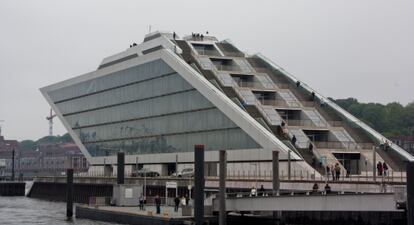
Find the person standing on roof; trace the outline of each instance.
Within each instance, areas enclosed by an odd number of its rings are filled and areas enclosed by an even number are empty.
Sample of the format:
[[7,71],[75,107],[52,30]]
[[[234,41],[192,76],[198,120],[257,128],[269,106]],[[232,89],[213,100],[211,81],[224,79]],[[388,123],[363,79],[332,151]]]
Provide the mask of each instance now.
[[291,142],[293,145],[294,146],[295,146],[297,139],[295,135],[293,135],[291,141]]

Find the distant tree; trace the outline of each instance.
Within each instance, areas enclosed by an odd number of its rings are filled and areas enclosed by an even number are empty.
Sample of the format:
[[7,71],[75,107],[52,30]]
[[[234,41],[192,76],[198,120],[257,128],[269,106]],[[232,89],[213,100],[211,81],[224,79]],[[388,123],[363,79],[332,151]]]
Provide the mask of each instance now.
[[36,142],[35,142],[31,140],[24,140],[20,142],[18,142],[18,146],[20,150],[24,151],[28,151],[35,150],[37,146]]
[[60,137],[61,142],[66,143],[72,143],[73,141],[73,140],[69,134],[67,133],[65,134],[64,135]]
[[333,100],[340,106],[349,112],[356,117],[360,119],[366,123],[374,129],[380,132],[385,136],[390,137],[404,135],[414,135],[414,102],[409,103],[406,107],[402,106],[399,102],[393,102],[386,105],[375,103],[359,103],[357,99],[353,98],[348,98],[346,99],[339,99]]

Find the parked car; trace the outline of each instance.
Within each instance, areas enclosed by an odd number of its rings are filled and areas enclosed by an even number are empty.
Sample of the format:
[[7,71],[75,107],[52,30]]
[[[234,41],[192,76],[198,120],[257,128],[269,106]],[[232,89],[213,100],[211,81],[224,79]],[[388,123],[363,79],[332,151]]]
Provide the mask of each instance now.
[[161,175],[157,172],[153,171],[143,168],[145,169],[141,169],[137,171],[133,171],[131,174],[132,177],[158,177]]
[[194,175],[194,169],[192,168],[186,168],[181,171],[176,173],[171,174],[173,175],[171,176],[180,177],[193,177]]

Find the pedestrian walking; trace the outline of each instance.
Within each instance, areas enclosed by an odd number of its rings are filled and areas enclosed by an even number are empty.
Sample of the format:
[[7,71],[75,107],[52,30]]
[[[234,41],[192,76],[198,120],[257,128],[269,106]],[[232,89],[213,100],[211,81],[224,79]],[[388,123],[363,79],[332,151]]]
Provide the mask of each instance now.
[[334,165],[331,165],[331,168],[332,180],[335,180],[335,172]]
[[326,177],[328,181],[330,176],[331,170],[331,168],[327,165],[325,169],[326,173]]
[[335,174],[336,180],[339,180],[340,179],[341,169],[338,162],[337,164],[336,162],[335,169]]
[[190,200],[188,195],[186,195],[185,198],[186,205],[189,206],[189,200]]
[[310,141],[309,146],[308,148],[310,153],[314,152],[313,151],[313,145]]
[[263,185],[261,185],[261,188],[259,190],[259,195],[261,196],[265,196],[265,190]]
[[186,203],[186,199],[183,195],[181,198],[181,204],[182,206],[186,206],[187,204]]
[[326,194],[330,194],[331,192],[331,188],[328,183],[326,183],[325,188],[325,192]]
[[257,189],[253,186],[251,190],[250,197],[258,196],[257,195]]
[[142,193],[139,197],[139,208],[141,211],[144,210],[144,197]]
[[312,193],[317,193],[319,189],[319,187],[317,183],[314,183],[312,190]]
[[176,211],[174,212],[178,212],[178,210],[180,202],[180,199],[177,195],[174,200],[175,206],[174,210]]
[[161,210],[161,207],[160,209],[161,205],[161,197],[160,199],[159,195],[156,195],[155,201],[156,209],[156,214],[160,214]]
[[385,162],[384,160],[382,167],[383,167],[383,176],[387,176],[388,172],[388,167],[386,163]]
[[377,167],[378,176],[382,176],[383,170],[383,166],[381,162],[379,161],[378,160]]
[[291,141],[291,142],[293,145],[294,147],[297,140],[296,136],[294,135],[293,134]]

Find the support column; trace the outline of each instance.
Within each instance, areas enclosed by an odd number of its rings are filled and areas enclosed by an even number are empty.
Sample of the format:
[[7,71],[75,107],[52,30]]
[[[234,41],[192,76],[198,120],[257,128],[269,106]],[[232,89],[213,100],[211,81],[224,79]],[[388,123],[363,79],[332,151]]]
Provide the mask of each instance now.
[[[280,188],[279,169],[279,151],[273,151],[272,154],[272,170],[273,175],[272,179],[273,187],[273,193],[274,195],[279,192]],[[279,224],[280,220],[282,216],[281,211],[276,211],[274,212],[273,213],[273,218],[275,222],[275,224]]]
[[414,225],[414,162],[412,161],[407,163],[406,175],[407,177],[407,188],[406,186],[407,192],[407,224],[410,225]]
[[376,158],[376,147],[374,146],[372,147],[373,153],[373,180],[376,181],[376,163],[377,165]]
[[67,211],[66,215],[68,220],[71,220],[73,215],[73,169],[67,169],[66,173],[67,175],[67,180],[66,187],[67,185],[66,191],[66,195]]
[[125,153],[123,152],[118,152],[117,155],[117,184],[124,184],[124,175]]
[[226,184],[227,164],[226,150],[220,150],[219,155],[219,225],[226,225],[226,204],[225,200],[226,196]]
[[178,154],[176,154],[175,161],[175,173],[178,174]]
[[204,220],[204,186],[205,182],[204,177],[204,145],[195,145],[194,150],[195,156],[194,154],[195,164],[194,185],[194,210],[195,224],[198,225],[202,225]]
[[287,171],[288,175],[288,180],[291,180],[291,151],[289,148],[288,153],[288,173]]
[[15,149],[13,149],[12,152],[12,168],[11,181],[14,181],[15,177]]
[[277,151],[273,151],[272,154],[273,177],[272,182],[273,180],[273,190],[275,193],[279,191],[280,187],[279,172],[279,152]]

